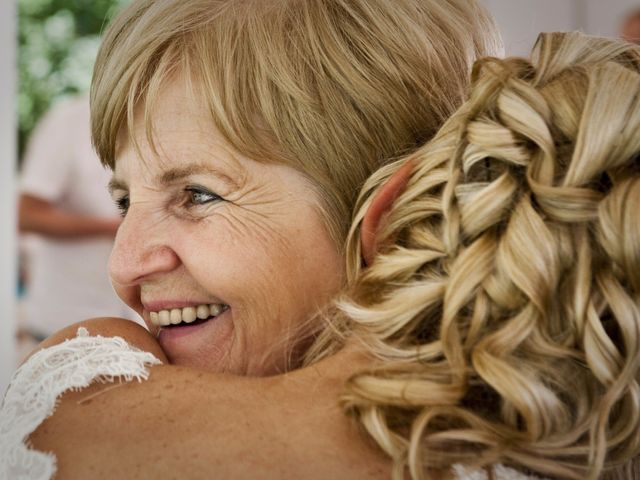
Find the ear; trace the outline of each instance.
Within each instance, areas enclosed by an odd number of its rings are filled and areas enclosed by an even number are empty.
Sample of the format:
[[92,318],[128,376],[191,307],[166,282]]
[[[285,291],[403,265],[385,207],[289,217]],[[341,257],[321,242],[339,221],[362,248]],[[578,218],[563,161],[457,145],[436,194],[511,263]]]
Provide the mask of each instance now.
[[393,204],[400,194],[405,190],[413,169],[413,163],[410,159],[397,171],[391,176],[375,195],[363,219],[361,230],[361,249],[363,258],[367,266],[371,265],[378,250],[378,234],[381,228],[385,226],[387,218]]

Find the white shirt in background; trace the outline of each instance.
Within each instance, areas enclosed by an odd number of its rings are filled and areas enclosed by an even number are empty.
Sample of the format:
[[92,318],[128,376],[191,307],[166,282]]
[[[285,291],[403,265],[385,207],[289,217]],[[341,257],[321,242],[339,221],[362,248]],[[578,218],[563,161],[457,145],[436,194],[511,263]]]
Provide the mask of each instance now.
[[[116,316],[140,320],[136,314],[122,303],[114,292],[108,277],[107,264],[114,241],[105,237],[83,237],[76,239],[57,239],[29,234],[26,245],[28,276],[27,289],[20,326],[35,333],[48,335],[74,322],[97,316]],[[65,211],[105,218],[113,218],[119,214],[106,188],[111,175],[101,164],[90,143],[89,101],[83,97],[61,102],[45,115],[30,140],[23,164],[20,186],[20,192],[46,200]]]

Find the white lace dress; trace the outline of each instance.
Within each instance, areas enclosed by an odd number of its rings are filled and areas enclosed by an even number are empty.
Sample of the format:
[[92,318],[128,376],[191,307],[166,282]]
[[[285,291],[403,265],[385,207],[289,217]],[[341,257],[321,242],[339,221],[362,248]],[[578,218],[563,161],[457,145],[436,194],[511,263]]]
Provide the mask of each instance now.
[[54,478],[56,470],[56,457],[52,454],[30,449],[25,442],[30,434],[48,417],[54,412],[57,398],[67,390],[76,390],[86,387],[95,381],[108,382],[121,378],[127,381],[147,379],[149,374],[147,366],[161,364],[160,360],[150,353],[142,351],[129,345],[124,339],[117,337],[90,336],[86,329],[80,328],[75,338],[37,352],[15,372],[0,409],[0,480],[48,480]]
[[[162,364],[155,356],[131,346],[121,337],[90,336],[86,329],[80,328],[75,338],[37,352],[15,372],[0,409],[0,480],[49,480],[54,478],[56,471],[56,459],[53,454],[30,449],[26,443],[28,437],[55,409],[57,398],[67,390],[77,390],[88,386],[94,382],[111,382],[118,378],[128,381],[148,379],[149,373],[148,366]],[[499,480],[540,480],[522,474],[514,470],[499,465],[494,468],[494,479]],[[489,480],[485,471],[473,471],[457,465],[454,469],[455,477],[460,480]]]

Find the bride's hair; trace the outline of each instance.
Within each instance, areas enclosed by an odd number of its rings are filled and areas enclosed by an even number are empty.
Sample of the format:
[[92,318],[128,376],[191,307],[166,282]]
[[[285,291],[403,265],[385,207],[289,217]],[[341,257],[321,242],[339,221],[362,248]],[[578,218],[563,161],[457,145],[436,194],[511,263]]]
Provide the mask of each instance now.
[[[413,480],[428,477],[430,472],[449,472],[457,462],[480,467],[501,463],[554,478],[595,479],[628,463],[640,450],[640,48],[631,44],[573,33],[541,34],[531,58],[483,59],[475,65],[469,99],[428,144],[407,159],[414,164],[407,188],[395,202],[380,236],[381,249],[370,266],[361,266],[360,225],[373,196],[402,162],[386,167],[373,176],[363,190],[347,248],[351,288],[330,328],[334,347],[337,332],[361,342],[379,361],[378,366],[355,376],[348,382],[342,404],[395,462],[394,478],[401,479],[407,467]],[[328,332],[310,353],[326,350]]]

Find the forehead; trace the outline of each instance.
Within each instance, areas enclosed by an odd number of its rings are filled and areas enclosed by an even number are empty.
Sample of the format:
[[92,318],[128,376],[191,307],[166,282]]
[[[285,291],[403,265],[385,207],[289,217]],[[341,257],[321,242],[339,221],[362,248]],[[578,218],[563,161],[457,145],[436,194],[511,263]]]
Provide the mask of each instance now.
[[121,132],[116,158],[114,172],[116,177],[124,174],[133,169],[137,170],[143,166],[147,170],[174,170],[189,171],[198,166],[216,165],[237,169],[247,167],[240,160],[241,154],[231,146],[217,129],[205,102],[200,101],[184,79],[179,77],[166,83],[152,102],[136,107],[132,127],[127,131]]

